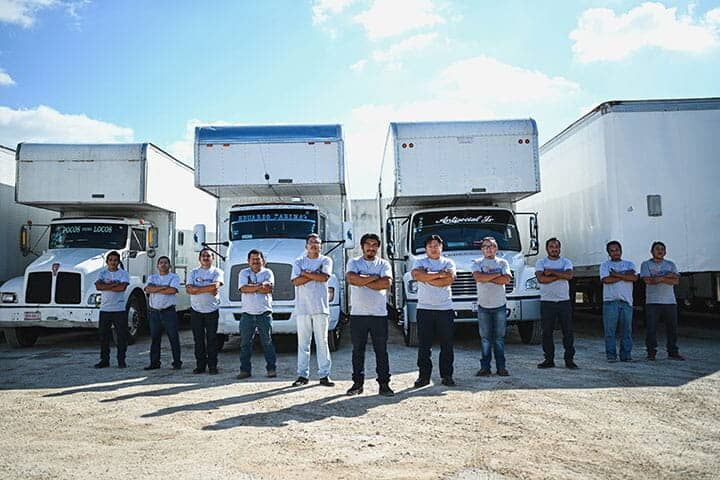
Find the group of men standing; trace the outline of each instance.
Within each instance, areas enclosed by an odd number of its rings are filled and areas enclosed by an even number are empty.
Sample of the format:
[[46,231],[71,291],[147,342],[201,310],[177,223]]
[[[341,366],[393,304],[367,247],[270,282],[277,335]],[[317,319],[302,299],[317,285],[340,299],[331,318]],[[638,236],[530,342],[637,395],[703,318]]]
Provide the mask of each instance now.
[[[368,232],[361,239],[362,256],[348,260],[346,278],[351,292],[350,329],[352,344],[353,383],[347,395],[363,394],[365,351],[369,335],[375,353],[378,394],[392,396],[387,348],[388,326],[386,294],[393,281],[390,263],[379,257],[380,237]],[[416,389],[429,384],[433,367],[431,353],[434,340],[440,344],[439,371],[444,386],[453,386],[453,349],[454,317],[451,286],[456,277],[456,266],[452,259],[442,255],[444,245],[441,236],[431,235],[425,239],[425,256],[415,260],[411,274],[418,286],[417,329],[419,347],[417,357],[418,377],[414,384]],[[311,341],[315,340],[319,382],[323,386],[335,386],[330,377],[332,362],[327,338],[330,312],[328,281],[332,274],[332,258],[321,254],[322,240],[316,233],[307,237],[305,254],[294,261],[291,277],[295,290],[295,317],[297,324],[297,377],[292,386],[309,384]],[[497,376],[510,376],[506,365],[504,340],[507,322],[505,285],[513,279],[509,263],[497,255],[498,245],[492,236],[481,241],[482,257],[473,261],[471,270],[477,286],[478,325],[481,341],[480,377],[492,375],[491,364],[494,356]],[[561,255],[561,241],[551,237],[546,243],[547,256],[537,261],[535,274],[540,288],[543,361],[536,366],[542,369],[555,367],[554,327],[558,323],[562,330],[565,367],[576,369],[569,282],[573,277],[573,263]],[[272,340],[272,293],[275,281],[273,272],[266,267],[263,251],[251,250],[248,254],[248,266],[238,274],[243,308],[239,326],[241,339],[239,380],[252,377],[251,358],[253,337],[258,332],[264,352],[267,377],[276,377],[276,355]],[[622,258],[622,246],[615,240],[605,245],[610,259],[600,265],[600,276],[603,286],[603,320],[607,361],[617,361],[616,334],[620,333],[619,361],[631,361],[633,284],[638,278],[634,264]],[[196,366],[193,372],[217,374],[217,340],[219,289],[222,285],[223,271],[212,265],[214,258],[212,250],[204,249],[199,254],[199,266],[190,273],[185,289],[191,298],[191,321],[195,347]],[[640,275],[646,285],[646,343],[648,360],[655,360],[657,349],[657,322],[662,319],[667,325],[667,348],[669,359],[684,360],[677,348],[677,313],[673,288],[679,281],[676,265],[665,258],[666,248],[662,242],[654,242],[651,248],[652,258],[642,263]],[[160,369],[160,346],[163,329],[170,341],[174,370],[182,367],[175,301],[181,281],[172,271],[169,258],[162,256],[157,261],[158,273],[151,275],[145,288],[149,298],[149,320],[151,336],[150,362],[146,370]],[[129,284],[128,273],[120,267],[120,255],[113,251],[106,256],[106,266],[95,285],[102,295],[100,318],[101,359],[96,368],[109,367],[111,325],[117,331],[118,367],[126,368],[127,326],[123,293]]]

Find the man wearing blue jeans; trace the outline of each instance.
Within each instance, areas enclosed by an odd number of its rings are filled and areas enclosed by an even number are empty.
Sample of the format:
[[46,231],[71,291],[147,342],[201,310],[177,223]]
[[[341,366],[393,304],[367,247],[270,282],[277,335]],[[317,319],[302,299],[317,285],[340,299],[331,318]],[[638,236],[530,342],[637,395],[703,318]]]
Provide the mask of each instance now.
[[607,243],[606,250],[610,259],[600,264],[600,278],[603,285],[603,321],[607,362],[617,362],[618,355],[616,344],[617,327],[620,326],[621,341],[619,355],[620,361],[627,362],[632,360],[631,354],[632,348],[633,283],[637,280],[636,269],[634,262],[622,259],[622,247],[620,242],[614,240]]
[[276,355],[272,340],[272,291],[274,284],[274,275],[272,271],[266,268],[264,256],[261,251],[253,249],[249,251],[247,258],[250,266],[239,273],[239,288],[242,295],[242,314],[239,328],[241,337],[240,362],[240,372],[237,378],[242,379],[251,377],[251,365],[252,343],[255,332],[259,333],[265,357],[267,376],[272,378],[277,376],[276,371]]
[[505,259],[496,257],[498,246],[494,237],[485,237],[481,243],[483,257],[473,261],[472,266],[473,276],[477,284],[478,306],[478,320],[482,351],[481,364],[481,369],[477,372],[476,376],[489,376],[491,372],[491,362],[494,351],[497,373],[501,376],[508,376],[509,372],[506,368],[504,349],[504,339],[506,332],[507,317],[506,308],[505,286],[513,277],[508,263]]
[[159,273],[151,275],[144,290],[149,297],[149,323],[151,336],[150,363],[144,370],[159,369],[161,364],[160,352],[161,348],[161,340],[163,329],[166,333],[171,346],[173,361],[172,365],[173,369],[178,370],[182,368],[181,352],[178,329],[178,321],[175,308],[176,304],[176,298],[180,285],[180,278],[174,273],[170,272],[170,259],[166,256],[162,256],[158,259],[157,268]]

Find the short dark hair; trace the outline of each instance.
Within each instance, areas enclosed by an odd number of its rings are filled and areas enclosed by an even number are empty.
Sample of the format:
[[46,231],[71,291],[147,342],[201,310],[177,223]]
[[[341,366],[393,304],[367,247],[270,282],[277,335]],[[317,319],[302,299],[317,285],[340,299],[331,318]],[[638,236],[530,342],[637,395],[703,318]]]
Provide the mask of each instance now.
[[198,259],[200,259],[203,253],[208,252],[212,260],[213,257],[214,259],[214,253],[210,248],[206,247],[205,247],[200,250],[198,255]]
[[547,239],[545,245],[546,249],[547,249],[550,243],[553,242],[557,242],[559,247],[561,247],[561,243],[560,240],[555,237],[550,237],[552,238]]
[[108,259],[113,256],[117,257],[119,263],[121,261],[121,257],[119,253],[115,250],[108,252],[105,259],[105,260],[107,264]]
[[424,246],[427,247],[427,246],[430,242],[435,241],[439,242],[441,246],[444,246],[444,242],[442,238],[438,235],[435,234],[428,236],[425,240]]
[[322,240],[319,234],[315,233],[310,233],[306,238],[306,245],[308,244],[311,238],[317,238],[321,243],[322,241]]
[[168,262],[168,264],[171,264],[170,258],[167,256],[160,256],[157,261],[157,264],[159,264],[161,260],[166,259]]
[[374,240],[380,245],[381,243],[380,237],[377,234],[373,233],[365,233],[361,238],[360,243],[362,247],[367,241]]
[[622,246],[620,242],[616,240],[610,240],[606,245],[606,252],[609,253],[609,249],[611,245],[617,245],[620,250],[622,251]]
[[665,244],[661,241],[654,241],[651,246],[651,247],[650,251],[652,252],[657,245],[661,246],[665,249],[667,249]]
[[252,249],[248,252],[247,257],[248,261],[249,260],[251,256],[255,254],[260,256],[263,260],[264,262],[265,258],[263,252],[257,249]]

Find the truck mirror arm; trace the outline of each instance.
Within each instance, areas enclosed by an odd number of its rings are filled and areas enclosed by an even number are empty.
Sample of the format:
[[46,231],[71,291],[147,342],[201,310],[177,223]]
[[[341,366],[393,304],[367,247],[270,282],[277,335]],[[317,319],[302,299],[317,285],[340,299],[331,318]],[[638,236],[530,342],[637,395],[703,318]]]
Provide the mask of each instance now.
[[328,255],[335,250],[341,246],[345,244],[345,240],[336,240],[338,241],[332,240],[327,240],[323,243],[328,244],[335,244],[331,249],[324,253],[324,255]]
[[206,242],[202,242],[202,246],[207,248],[212,252],[219,257],[224,261],[226,261],[226,257],[219,253],[218,251],[211,247],[211,245],[221,245],[226,247],[229,246],[229,242],[225,241],[226,242],[212,242],[210,243]]

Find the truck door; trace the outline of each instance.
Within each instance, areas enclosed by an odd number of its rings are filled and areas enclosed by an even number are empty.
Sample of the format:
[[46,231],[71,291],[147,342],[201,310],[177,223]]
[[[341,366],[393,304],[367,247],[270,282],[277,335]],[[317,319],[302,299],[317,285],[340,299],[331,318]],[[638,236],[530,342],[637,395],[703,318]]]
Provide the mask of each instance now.
[[147,232],[145,228],[141,227],[134,227],[131,229],[130,248],[125,266],[130,276],[135,276],[140,278],[143,283],[145,283],[149,274],[149,259],[147,255]]

